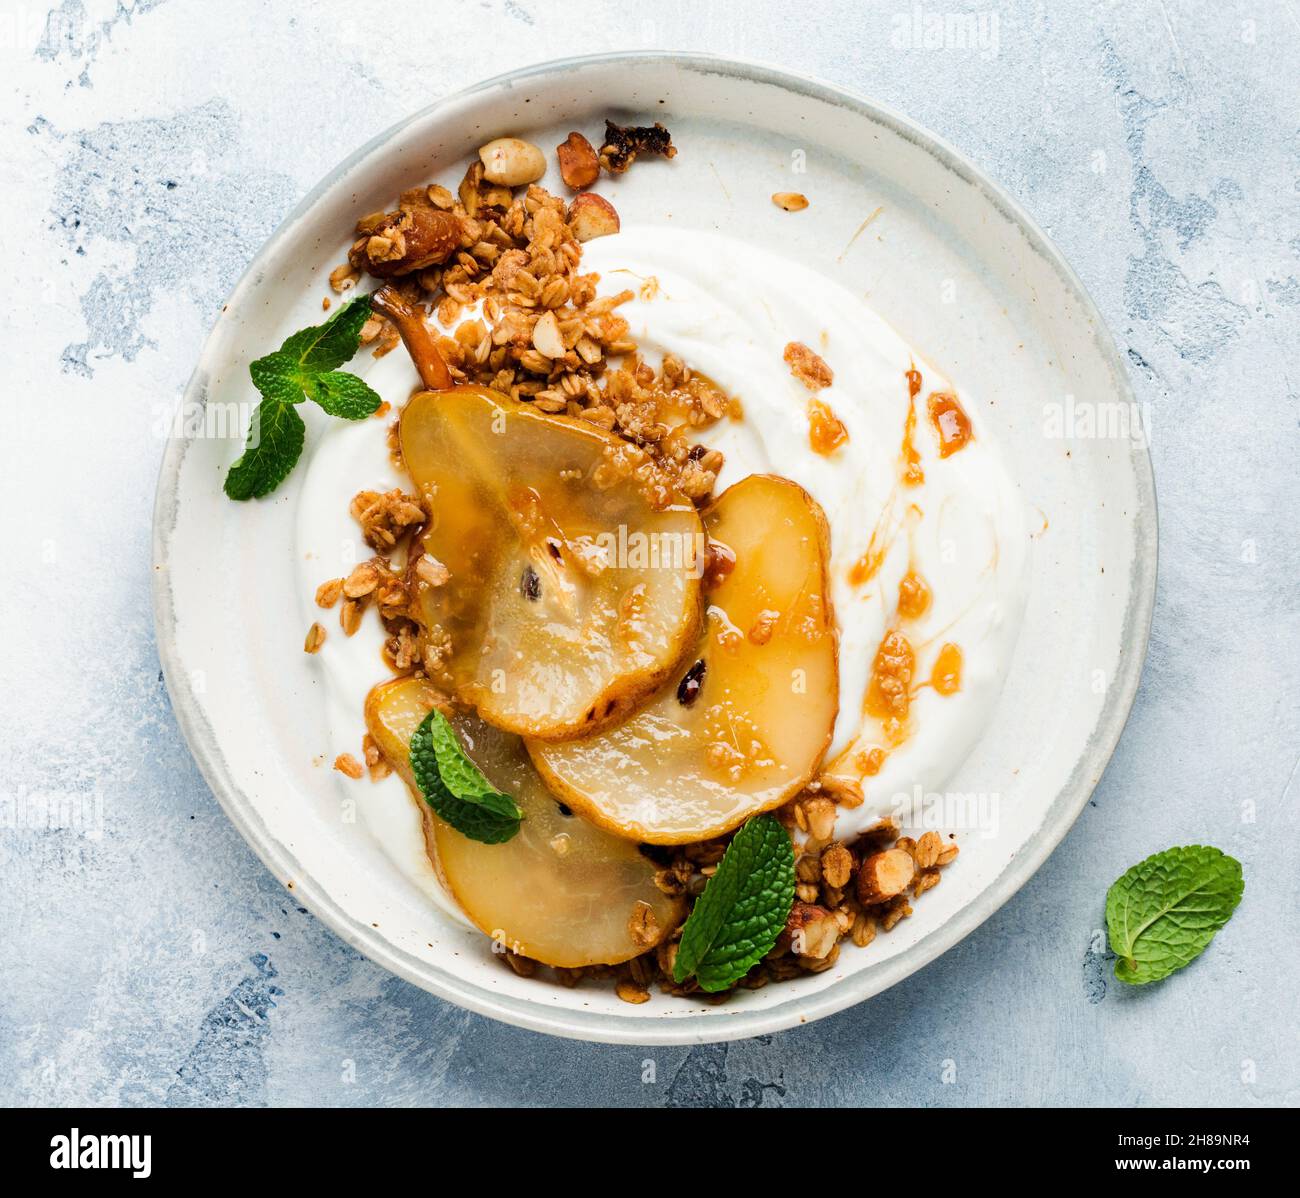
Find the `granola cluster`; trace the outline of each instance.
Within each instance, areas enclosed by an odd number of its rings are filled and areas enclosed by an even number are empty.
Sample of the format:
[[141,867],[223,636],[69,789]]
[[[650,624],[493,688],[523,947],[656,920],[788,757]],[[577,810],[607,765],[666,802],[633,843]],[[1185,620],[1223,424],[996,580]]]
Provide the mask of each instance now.
[[[519,193],[485,181],[481,162],[467,170],[456,195],[438,185],[404,192],[397,213],[377,213],[360,220],[348,264],[330,275],[336,291],[352,288],[363,270],[379,278],[394,278],[404,299],[438,322],[437,344],[455,381],[485,385],[544,411],[581,418],[622,437],[646,455],[645,469],[666,498],[672,490],[702,504],[711,496],[723,455],[689,443],[688,434],[739,412],[739,403],[671,355],[656,368],[643,360],[618,308],[638,294],[631,290],[598,296],[599,275],[581,270],[581,243],[590,235],[590,200],[609,207],[602,198],[584,192],[569,204],[534,183]],[[456,245],[438,265],[425,262],[434,234],[428,231],[416,246],[404,227],[428,230],[437,212],[439,237],[450,220],[459,231]],[[366,324],[361,337],[380,357],[398,345],[398,331],[378,314]],[[645,282],[642,294],[651,294],[655,282]],[[394,260],[408,264],[394,273]]]

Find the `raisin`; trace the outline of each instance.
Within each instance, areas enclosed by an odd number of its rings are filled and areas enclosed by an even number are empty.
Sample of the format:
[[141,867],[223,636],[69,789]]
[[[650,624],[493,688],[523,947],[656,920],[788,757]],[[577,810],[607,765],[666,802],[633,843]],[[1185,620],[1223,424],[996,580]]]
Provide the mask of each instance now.
[[696,701],[702,688],[702,684],[706,671],[706,662],[701,658],[689,669],[679,685],[677,692],[677,697],[680,704],[689,707]]
[[531,565],[527,565],[524,569],[521,581],[521,592],[524,598],[530,601],[537,601],[541,595],[541,581],[539,576]]

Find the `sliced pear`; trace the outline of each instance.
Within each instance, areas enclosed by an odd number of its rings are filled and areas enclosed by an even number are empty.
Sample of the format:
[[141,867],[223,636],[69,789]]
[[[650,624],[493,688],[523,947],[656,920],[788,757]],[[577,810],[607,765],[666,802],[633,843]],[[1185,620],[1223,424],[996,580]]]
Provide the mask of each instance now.
[[[366,727],[386,758],[407,782],[423,814],[429,852],[446,887],[474,924],[506,948],[547,964],[569,967],[622,962],[646,950],[676,928],[683,914],[683,900],[666,896],[653,883],[656,866],[629,841],[610,835],[573,814],[565,815],[534,769],[518,737],[493,728],[476,717],[451,714],[444,698],[426,679],[409,677],[382,683],[371,691],[366,704]],[[519,832],[504,844],[488,845],[467,838],[437,817],[420,797],[409,767],[409,738],[435,704],[447,712],[468,753],[495,787],[513,797],[524,813]]]
[[655,844],[687,843],[726,833],[751,815],[779,806],[812,779],[830,742],[838,705],[837,643],[827,586],[828,534],[821,508],[794,482],[771,476],[751,476],[727,489],[703,515],[708,537],[730,550],[735,563],[708,596],[707,626],[693,658],[654,702],[620,726],[596,736],[559,744],[528,740],[528,750],[548,786],[583,815],[616,834]]
[[415,395],[403,414],[400,427],[402,459],[416,484],[429,496],[433,517],[418,548],[446,566],[450,576],[441,586],[417,579],[417,599],[427,626],[445,639],[442,683],[496,727],[544,740],[583,736],[619,721],[663,684],[695,641],[700,623],[699,555],[703,544],[701,521],[689,501],[671,495],[653,504],[634,468],[647,462],[639,449],[583,420],[545,414],[484,388],[462,387]]

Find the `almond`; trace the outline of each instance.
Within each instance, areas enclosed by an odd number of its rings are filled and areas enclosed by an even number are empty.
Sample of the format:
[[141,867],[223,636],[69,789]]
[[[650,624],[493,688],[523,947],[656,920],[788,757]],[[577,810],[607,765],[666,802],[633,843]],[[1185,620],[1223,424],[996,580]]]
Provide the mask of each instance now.
[[581,243],[595,238],[616,233],[620,230],[620,222],[617,212],[609,202],[602,197],[593,193],[582,193],[575,197],[569,208],[568,219],[574,234]]
[[589,186],[598,178],[600,169],[595,147],[581,133],[574,131],[556,150],[562,178],[565,184],[577,192]]
[[547,359],[558,359],[564,356],[566,350],[555,313],[548,310],[536,323],[533,330],[532,341],[534,348]]

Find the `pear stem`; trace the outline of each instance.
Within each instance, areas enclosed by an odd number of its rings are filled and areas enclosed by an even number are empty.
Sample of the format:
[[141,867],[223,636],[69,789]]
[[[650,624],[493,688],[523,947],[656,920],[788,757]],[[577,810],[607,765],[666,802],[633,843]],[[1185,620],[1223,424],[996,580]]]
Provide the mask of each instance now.
[[428,390],[439,391],[450,389],[454,384],[446,363],[438,349],[421,313],[408,303],[394,287],[386,284],[371,295],[372,308],[382,314],[396,327],[424,385]]

